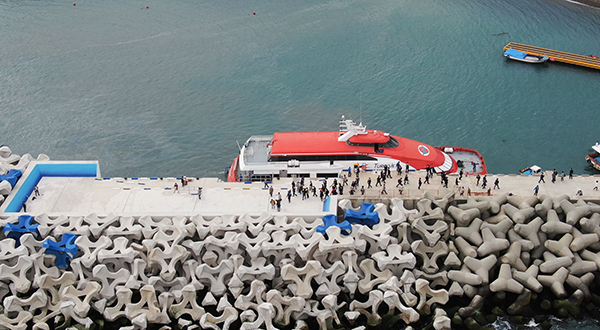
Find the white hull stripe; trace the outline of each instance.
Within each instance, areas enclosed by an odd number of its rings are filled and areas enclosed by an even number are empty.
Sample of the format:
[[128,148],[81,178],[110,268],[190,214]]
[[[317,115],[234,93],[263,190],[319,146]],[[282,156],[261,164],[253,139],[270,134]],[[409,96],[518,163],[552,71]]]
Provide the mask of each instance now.
[[443,171],[445,172],[451,170],[453,166],[453,161],[451,157],[445,153],[444,154],[445,159],[443,164],[441,166],[435,167],[436,172],[438,172],[438,173]]

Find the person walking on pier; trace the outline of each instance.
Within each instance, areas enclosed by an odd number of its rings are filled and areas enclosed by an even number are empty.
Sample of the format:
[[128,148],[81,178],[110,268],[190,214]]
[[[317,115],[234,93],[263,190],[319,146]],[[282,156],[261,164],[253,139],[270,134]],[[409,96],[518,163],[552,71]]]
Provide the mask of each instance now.
[[544,173],[543,172],[540,174],[540,178],[538,182],[538,183],[542,182],[545,183],[544,177]]
[[361,195],[364,195],[365,193],[365,189],[363,185],[361,188]]
[[494,189],[500,189],[499,186],[499,180],[497,177],[494,182],[493,190]]
[[269,188],[269,193],[270,197],[273,197],[273,192],[274,190],[272,184]]
[[422,184],[422,181],[420,177],[418,180],[418,189],[420,189]]
[[573,170],[574,169],[570,168],[569,175],[569,179],[573,179]]
[[407,175],[410,169],[409,163],[407,161],[406,166],[405,168],[406,170]]
[[561,171],[560,178],[561,178],[561,182],[564,182],[565,175],[564,171]]
[[457,179],[462,180],[463,173],[463,169],[461,169],[459,173],[459,178]]
[[537,196],[539,191],[539,185],[535,185],[537,186],[533,189],[534,191],[534,196]]
[[552,177],[551,182],[553,183],[557,182],[556,181],[557,172],[555,168],[552,173]]
[[385,182],[382,186],[381,194],[388,194],[386,190]]
[[408,174],[406,174],[404,180],[404,184],[407,185],[409,184],[409,181]]
[[282,197],[280,192],[278,192],[278,195],[276,201],[277,211],[280,212],[281,208]]
[[367,181],[368,187],[368,188],[372,188],[372,184],[371,186],[372,180],[370,176]]
[[288,202],[291,203],[292,192],[288,190],[287,194]]
[[374,186],[379,186],[377,185],[381,186],[381,178],[379,175],[377,178],[376,185]]
[[477,173],[476,180],[476,186],[479,186],[480,179],[480,175],[478,174]]
[[595,185],[593,189],[594,191],[598,191],[599,182],[597,181],[596,180]]
[[482,182],[482,189],[485,189],[487,185],[487,178],[484,174]]
[[174,185],[174,190],[175,192],[179,192],[178,189],[179,187],[176,181]]
[[430,184],[429,180],[430,176],[431,175],[426,175],[425,179],[425,183],[428,184]]
[[398,187],[403,185],[402,184],[403,179],[400,177],[398,180],[398,182],[396,186],[397,189]]

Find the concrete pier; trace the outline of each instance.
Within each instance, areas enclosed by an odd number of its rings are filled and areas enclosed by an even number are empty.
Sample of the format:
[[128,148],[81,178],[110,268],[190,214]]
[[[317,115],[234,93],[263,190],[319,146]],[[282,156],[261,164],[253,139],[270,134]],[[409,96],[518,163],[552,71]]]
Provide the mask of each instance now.
[[[106,178],[74,177],[43,177],[38,185],[41,196],[33,200],[33,193],[27,203],[27,213],[32,214],[42,214],[87,215],[93,213],[101,215],[110,213],[118,215],[161,215],[165,216],[203,214],[207,215],[228,214],[256,214],[267,213],[287,215],[320,216],[329,213],[335,213],[335,208],[323,212],[323,202],[316,196],[303,201],[298,193],[289,203],[286,197],[288,191],[291,187],[292,178],[277,180],[270,184],[274,189],[274,199],[279,192],[283,199],[280,213],[271,207],[269,192],[263,182],[245,183],[235,183],[225,182],[216,178],[190,178],[188,184],[182,187],[180,178]],[[566,176],[563,182],[558,175],[555,183],[551,182],[551,171],[547,171],[544,178],[545,182],[538,183],[540,175],[487,175],[487,187],[483,188],[481,182],[477,186],[474,176],[464,176],[457,187],[456,182],[458,175],[449,175],[448,189],[456,191],[456,199],[467,198],[470,190],[472,196],[495,196],[509,193],[520,196],[532,196],[534,187],[539,184],[539,195],[558,196],[567,194],[571,199],[583,199],[587,201],[600,201],[600,192],[594,190],[595,182],[600,179],[600,175],[575,175],[570,179]],[[344,194],[332,197],[355,200],[359,203],[363,201],[379,202],[395,198],[418,200],[427,192],[435,196],[442,196],[446,191],[437,175],[430,179],[430,184],[425,184],[425,172],[412,172],[408,174],[410,183],[403,186],[402,194],[397,186],[398,175],[394,172],[386,182],[387,194],[381,194],[382,186],[374,186],[379,173],[373,172],[360,173],[360,186],[365,186],[365,194],[361,195],[359,190],[353,196],[349,194],[349,186],[345,187]],[[319,189],[323,180],[313,180],[313,184]],[[198,199],[198,187],[203,187],[202,199]],[[367,188],[367,179],[371,177],[373,188]],[[497,177],[500,189],[492,187]],[[459,187],[464,187],[464,194],[460,196]],[[575,196],[580,189],[584,196]],[[419,177],[423,183],[418,190]],[[177,191],[173,188],[176,182],[179,187]],[[329,187],[334,179],[328,179]],[[350,182],[356,177],[350,177]],[[335,205],[333,199],[330,204]]]

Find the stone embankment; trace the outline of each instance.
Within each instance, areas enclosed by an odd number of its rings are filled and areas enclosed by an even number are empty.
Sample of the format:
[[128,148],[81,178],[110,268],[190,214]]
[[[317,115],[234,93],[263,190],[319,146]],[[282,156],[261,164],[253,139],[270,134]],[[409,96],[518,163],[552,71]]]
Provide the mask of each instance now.
[[[76,323],[88,328],[100,328],[106,323],[141,329],[163,324],[191,329],[200,327],[204,329],[313,328],[395,327],[406,323],[420,329],[431,325],[434,329],[465,328],[474,329],[485,325],[499,315],[515,315],[521,318],[543,313],[579,317],[582,307],[592,312],[597,311],[594,279],[600,262],[600,206],[579,201],[573,205],[567,198],[500,196],[456,204],[451,192],[442,198],[427,195],[416,203],[416,209],[406,209],[399,198],[375,206],[381,221],[375,226],[354,225],[351,235],[344,236],[338,226],[330,226],[323,235],[316,232],[323,220],[264,215],[259,216],[185,217],[166,218],[105,216],[69,217],[35,216],[37,233],[23,233],[18,239],[1,237],[0,294],[5,302],[0,327],[11,329],[38,329],[63,328]],[[61,241],[69,233],[76,235],[77,251],[67,268],[56,267],[42,240]],[[1,225],[18,222],[19,214],[6,214],[0,217]],[[342,210],[352,208],[348,199],[339,203]]]
[[[415,329],[480,329],[501,316],[510,316],[513,321],[527,323],[531,318],[548,329],[548,315],[579,318],[584,312],[598,316],[597,274],[600,263],[600,205],[581,200],[572,201],[566,196],[514,196],[507,194],[455,200],[455,193],[449,190],[439,196],[426,193],[419,199],[409,201],[393,198],[374,206],[380,222],[371,226],[354,223],[348,236],[335,224],[323,228],[323,219],[316,217],[290,217],[276,214],[204,216],[200,215],[171,217],[99,215],[78,216],[12,213],[0,213],[0,298],[3,302],[0,317],[0,329],[66,329],[72,326],[91,329],[174,329],[330,329],[401,328],[407,325]],[[338,202],[338,219],[348,210],[363,210],[349,199]]]

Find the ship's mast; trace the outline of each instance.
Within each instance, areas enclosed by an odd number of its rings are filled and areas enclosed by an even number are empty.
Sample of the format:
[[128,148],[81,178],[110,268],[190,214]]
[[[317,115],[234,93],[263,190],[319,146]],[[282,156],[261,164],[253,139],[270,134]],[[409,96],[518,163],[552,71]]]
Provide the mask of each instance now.
[[358,126],[353,120],[345,119],[345,115],[342,115],[342,119],[340,121],[340,135],[337,141],[343,142],[347,141],[347,140],[356,135],[363,134],[367,134],[366,128],[361,122]]

